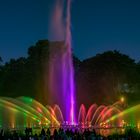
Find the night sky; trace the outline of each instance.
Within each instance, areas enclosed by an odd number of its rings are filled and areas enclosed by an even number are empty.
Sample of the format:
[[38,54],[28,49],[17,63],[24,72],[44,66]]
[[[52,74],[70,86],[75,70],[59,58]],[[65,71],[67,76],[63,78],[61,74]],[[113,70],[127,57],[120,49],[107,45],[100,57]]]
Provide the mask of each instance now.
[[[72,23],[73,45],[74,52],[80,59],[84,59],[90,57],[107,50],[112,50],[116,49],[121,51],[121,52],[129,55],[136,60],[140,60],[140,0],[73,0],[72,11]],[[36,43],[40,39],[48,39],[48,25],[53,4],[55,0],[0,0],[0,55],[4,61],[8,61],[11,58],[17,58],[21,56],[26,56],[28,47]]]

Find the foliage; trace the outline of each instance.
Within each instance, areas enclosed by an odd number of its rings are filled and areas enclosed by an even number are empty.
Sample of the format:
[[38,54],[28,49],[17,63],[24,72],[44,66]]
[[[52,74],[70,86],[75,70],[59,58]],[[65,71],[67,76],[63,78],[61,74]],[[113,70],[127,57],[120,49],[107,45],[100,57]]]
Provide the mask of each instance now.
[[[139,79],[140,77],[138,73],[139,70],[137,70],[137,65],[133,59],[129,58],[129,56],[122,54],[119,52],[115,50],[116,51],[109,51],[105,52],[102,54],[98,54],[94,57],[85,60],[81,63],[80,68],[77,74],[77,80],[78,86],[77,90],[79,101],[80,99],[82,103],[83,102],[87,99],[89,105],[94,102],[97,102],[101,104],[105,103],[112,103],[118,100],[122,95],[127,97],[126,98],[130,101],[134,101],[129,99],[136,98],[139,100],[138,97],[139,93],[133,90],[135,86],[139,83]],[[91,96],[87,96],[88,93]],[[138,88],[136,90],[140,91]],[[81,97],[82,94],[82,99]]]
[[[88,106],[95,102],[99,104],[109,104],[114,102],[118,100],[121,96],[125,96],[129,104],[138,103],[140,100],[140,63],[137,63],[132,59],[128,56],[121,53],[115,50],[116,51],[108,51],[101,54],[97,54],[96,56],[86,59],[81,62],[77,57],[73,55],[73,60],[75,72],[76,88],[77,99],[79,104],[84,103]],[[33,46],[29,47],[28,54],[27,58],[21,57],[17,59],[12,59],[8,62],[2,65],[2,59],[0,56],[0,90],[1,96],[8,96],[12,97],[23,96],[29,96],[35,98],[41,102],[46,103],[47,99],[49,81],[48,78],[49,62],[50,48],[50,42],[47,40],[40,40]]]

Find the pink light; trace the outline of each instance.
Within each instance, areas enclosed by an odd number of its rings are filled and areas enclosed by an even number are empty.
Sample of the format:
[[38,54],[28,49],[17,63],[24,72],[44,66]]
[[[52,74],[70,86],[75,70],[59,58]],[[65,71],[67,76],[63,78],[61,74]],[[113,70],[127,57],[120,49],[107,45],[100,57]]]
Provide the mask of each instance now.
[[73,126],[75,124],[74,111],[74,100],[71,100],[71,122]]
[[38,112],[42,113],[42,111],[38,106],[37,108]]

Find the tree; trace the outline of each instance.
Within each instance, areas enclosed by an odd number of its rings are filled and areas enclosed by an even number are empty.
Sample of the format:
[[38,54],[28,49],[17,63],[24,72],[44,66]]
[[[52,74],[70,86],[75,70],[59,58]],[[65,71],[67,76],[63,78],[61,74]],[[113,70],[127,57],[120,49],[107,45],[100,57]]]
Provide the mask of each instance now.
[[85,60],[81,63],[77,76],[77,82],[78,86],[77,90],[79,99],[82,104],[86,99],[88,101],[88,105],[93,103],[94,102],[101,104],[106,103],[110,104],[118,100],[121,95],[124,94],[129,97],[130,93],[132,92],[126,93],[126,92],[122,90],[125,84],[128,84],[128,87],[134,86],[136,82],[135,79],[134,75],[137,75],[136,69],[136,65],[135,61],[128,56],[121,53],[115,50],[116,51],[108,51],[101,54],[98,54],[94,57]]
[[36,99],[40,100],[40,101],[45,103],[46,101],[47,95],[45,95],[47,91],[44,90],[44,86],[49,86],[47,85],[48,84],[44,85],[44,78],[47,78],[46,75],[47,77],[46,73],[48,73],[48,69],[49,53],[49,41],[47,40],[39,40],[35,45],[30,47],[28,50],[27,66],[28,68],[28,75],[31,87],[33,88],[33,92]]
[[[49,48],[52,47],[58,47],[54,50],[60,51],[60,47],[61,42],[55,42],[55,46],[50,45],[50,42],[47,40],[39,40],[36,44],[28,48],[28,54],[27,58],[21,57],[17,59],[10,59],[10,61],[5,63],[2,67],[2,69],[0,72],[1,77],[0,78],[0,90],[3,96],[17,97],[20,96],[29,96],[38,100],[45,104],[47,103],[47,100],[49,92],[48,88],[49,84],[49,62],[51,65],[50,58],[50,50],[55,48]],[[79,67],[80,61],[77,57],[73,56],[74,66],[76,70],[77,71]]]
[[19,95],[19,93],[22,95],[27,93],[23,91],[25,91],[24,88],[24,86],[23,81],[26,76],[25,75],[25,68],[26,58],[22,58],[22,57],[16,60],[17,59],[10,59],[10,61],[6,63],[3,67],[2,72],[2,79],[1,86],[2,84],[1,89],[3,94],[8,96],[12,96],[15,97]]
[[[135,63],[135,61],[128,56],[121,53],[115,50],[116,51],[108,51],[101,54],[97,54],[96,56],[86,59],[81,62],[78,58],[73,55],[73,60],[75,72],[75,86],[76,90],[77,100],[79,104],[84,103],[88,106],[95,102],[99,104],[111,104],[118,100],[122,94],[124,96],[127,98],[129,105],[140,101],[139,92],[140,94],[140,63]],[[0,88],[1,96],[8,96],[12,97],[23,96],[29,96],[38,100],[45,104],[47,103],[47,99],[50,93],[49,92],[49,66],[51,65],[50,52],[53,48],[55,51],[55,53],[63,53],[63,47],[61,51],[59,46],[61,46],[62,42],[54,42],[55,45],[53,47],[48,40],[40,40],[34,45],[28,48],[28,54],[27,58],[21,57],[17,59],[12,59],[8,62],[0,66]],[[0,56],[0,61],[2,60]]]

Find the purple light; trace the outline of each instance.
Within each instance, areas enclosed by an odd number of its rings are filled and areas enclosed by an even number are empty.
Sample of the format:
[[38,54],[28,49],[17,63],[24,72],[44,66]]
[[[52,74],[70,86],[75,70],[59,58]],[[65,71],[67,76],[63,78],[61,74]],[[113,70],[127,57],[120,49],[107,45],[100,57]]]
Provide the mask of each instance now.
[[75,122],[75,118],[74,103],[75,99],[74,94],[74,71],[72,59],[72,54],[71,47],[72,49],[71,40],[71,16],[70,12],[71,8],[71,0],[68,0],[67,3],[67,11],[66,26],[66,43],[68,47],[69,54],[69,58],[70,74],[70,92],[69,90],[70,96],[70,102],[71,100],[70,105],[70,110],[71,108],[70,113],[71,113],[70,115],[71,119],[70,117],[70,121],[73,125]]
[[[50,57],[49,76],[50,86],[49,84],[50,89],[50,93],[51,95],[49,100],[54,104],[58,104],[61,108],[64,115],[65,121],[67,121],[71,124],[75,124],[75,102],[74,73],[73,62],[72,58],[71,41],[71,16],[70,12],[71,6],[71,0],[67,0],[66,11],[66,23],[64,26],[64,21],[63,17],[64,13],[64,4],[61,0],[57,0],[56,3],[55,8],[53,12],[52,21],[53,24],[51,26],[54,37],[52,40],[59,40],[59,42],[50,44]],[[56,29],[55,31],[54,33],[54,29]]]

